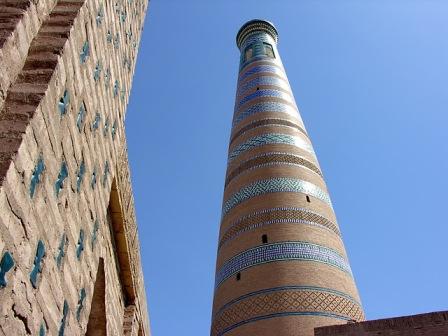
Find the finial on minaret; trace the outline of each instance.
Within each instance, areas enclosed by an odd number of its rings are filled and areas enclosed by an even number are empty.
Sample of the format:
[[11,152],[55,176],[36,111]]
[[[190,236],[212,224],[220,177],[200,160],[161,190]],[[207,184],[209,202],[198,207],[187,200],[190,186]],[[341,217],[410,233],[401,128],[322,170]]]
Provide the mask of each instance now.
[[238,32],[236,38],[236,42],[239,49],[246,38],[251,34],[255,32],[263,32],[269,34],[273,38],[276,43],[278,42],[278,33],[276,28],[273,23],[265,20],[259,19],[255,19],[247,22],[240,28]]

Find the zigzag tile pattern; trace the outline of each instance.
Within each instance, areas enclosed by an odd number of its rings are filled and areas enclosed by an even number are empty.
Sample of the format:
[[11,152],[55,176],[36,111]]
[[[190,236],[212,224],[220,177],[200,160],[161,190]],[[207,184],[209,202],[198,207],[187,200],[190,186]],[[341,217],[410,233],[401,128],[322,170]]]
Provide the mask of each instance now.
[[272,76],[261,76],[251,80],[246,83],[242,84],[238,87],[237,93],[237,97],[238,96],[242,94],[246,91],[262,85],[266,85],[282,87],[288,90],[289,86],[289,85],[287,81],[278,77]]

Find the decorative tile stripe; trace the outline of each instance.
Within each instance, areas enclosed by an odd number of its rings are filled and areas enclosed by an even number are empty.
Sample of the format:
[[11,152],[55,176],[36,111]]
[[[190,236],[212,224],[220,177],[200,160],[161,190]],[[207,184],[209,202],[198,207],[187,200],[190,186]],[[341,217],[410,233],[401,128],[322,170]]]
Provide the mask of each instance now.
[[257,120],[254,121],[242,128],[232,136],[230,141],[230,145],[232,144],[234,140],[243,134],[248,131],[259,127],[268,126],[286,126],[294,128],[298,130],[302,133],[308,137],[308,135],[304,129],[302,127],[291,121],[286,119],[274,118],[269,118],[265,119]]
[[64,301],[63,306],[63,312],[62,316],[58,333],[58,336],[64,336],[65,334],[65,330],[69,309],[68,303],[65,299]]
[[281,144],[285,144],[294,146],[304,150],[314,155],[314,152],[311,145],[302,138],[286,134],[276,133],[267,133],[251,138],[247,140],[243,143],[237,146],[229,153],[228,160],[230,162],[232,161],[241,154],[251,149],[266,145]]
[[277,207],[252,213],[239,219],[230,225],[228,229],[223,232],[222,237],[217,248],[220,249],[225,244],[243,233],[264,226],[276,224],[302,224],[316,226],[330,230],[339,236],[341,235],[337,225],[323,216],[304,208],[286,207]]
[[286,79],[286,75],[284,71],[278,66],[270,65],[258,65],[260,66],[255,66],[249,70],[240,75],[239,80],[240,81],[242,81],[249,76],[258,73],[273,73],[279,75],[284,78]]
[[245,119],[257,113],[267,112],[274,113],[285,113],[293,116],[301,120],[299,114],[297,110],[291,106],[285,103],[279,102],[262,102],[255,104],[243,111],[234,116],[233,121],[233,128],[239,123]]
[[225,183],[225,187],[236,177],[245,172],[259,168],[276,165],[288,165],[299,166],[304,167],[312,171],[322,177],[322,174],[318,167],[311,162],[304,158],[300,156],[294,154],[281,152],[272,152],[268,153],[265,153],[254,157],[243,162],[236,168],[228,173]]
[[84,309],[84,304],[86,296],[86,293],[85,288],[82,288],[80,291],[79,295],[78,304],[76,312],[76,318],[79,323],[81,315],[81,314],[83,307]]
[[330,198],[328,194],[312,183],[298,179],[290,178],[271,178],[273,179],[260,180],[242,188],[234,194],[232,195],[224,202],[222,210],[222,218],[232,209],[236,206],[251,198],[269,193],[282,192],[294,192],[307,194],[317,198],[328,204],[330,207],[332,206]]
[[261,320],[285,316],[322,316],[349,321],[360,321],[364,320],[364,316],[361,306],[356,300],[344,293],[335,290],[317,287],[305,286],[287,286],[267,289],[251,293],[240,297],[225,305],[214,315],[212,323],[212,336],[220,336],[242,325]]
[[290,88],[288,82],[284,79],[278,78],[280,77],[270,76],[260,76],[240,85],[237,90],[237,96],[241,95],[246,91],[258,86],[265,85],[283,87],[285,90],[290,91]]
[[351,275],[351,270],[349,265],[344,257],[334,250],[323,246],[306,242],[285,242],[269,244],[265,244],[245,251],[228,260],[216,273],[215,289],[219,287],[224,281],[242,270],[262,264],[280,261],[300,260],[324,263],[337,268]]
[[60,192],[64,185],[64,181],[68,176],[68,168],[66,163],[64,162],[62,162],[59,174],[58,175],[57,179],[54,186],[55,190],[56,197],[58,197]]
[[290,102],[290,103],[295,104],[294,100],[291,96],[291,95],[279,90],[269,89],[265,89],[263,90],[258,90],[253,93],[248,95],[243,98],[236,104],[235,109],[236,110],[246,103],[254,99],[262,97],[274,97],[283,99]]
[[262,33],[257,32],[247,36],[239,49],[243,50],[248,46],[254,43],[266,42],[275,45],[276,43],[269,35]]

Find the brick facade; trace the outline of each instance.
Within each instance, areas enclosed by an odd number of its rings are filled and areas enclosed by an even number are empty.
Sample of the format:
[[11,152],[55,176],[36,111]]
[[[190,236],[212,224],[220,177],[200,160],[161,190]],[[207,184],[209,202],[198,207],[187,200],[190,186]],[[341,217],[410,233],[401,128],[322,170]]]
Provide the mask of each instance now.
[[0,335],[150,335],[149,323],[141,264],[139,243],[127,155],[124,122],[141,32],[148,3],[144,0],[7,0],[0,3],[0,305]]

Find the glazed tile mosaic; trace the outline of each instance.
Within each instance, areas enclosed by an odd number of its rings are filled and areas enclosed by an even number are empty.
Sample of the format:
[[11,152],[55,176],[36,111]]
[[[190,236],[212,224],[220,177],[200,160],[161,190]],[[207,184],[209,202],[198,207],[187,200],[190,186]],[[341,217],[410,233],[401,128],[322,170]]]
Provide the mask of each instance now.
[[279,66],[267,65],[259,65],[261,66],[256,66],[247,71],[240,75],[239,80],[239,81],[243,81],[243,80],[251,75],[258,73],[269,73],[276,74],[280,76],[286,80],[286,76],[283,70],[278,67]]
[[306,242],[283,242],[279,243],[261,245],[243,252],[227,261],[216,273],[215,284],[215,289],[225,281],[237,273],[245,269],[262,264],[279,261],[290,261],[295,260],[310,261],[324,263],[337,268],[351,275],[351,269],[345,258],[335,251],[329,248],[319,245]]
[[228,199],[224,202],[222,210],[222,218],[232,209],[236,206],[254,197],[270,193],[281,192],[294,192],[306,194],[317,198],[331,206],[332,206],[329,195],[320,188],[309,182],[298,179],[290,178],[271,178],[273,179],[261,180],[242,188]]
[[267,112],[276,113],[276,112],[289,114],[297,118],[302,122],[297,110],[291,106],[285,103],[277,102],[261,102],[256,104],[255,104],[244,110],[239,113],[239,114],[234,116],[233,123],[233,127],[234,127],[246,118],[258,113]]
[[241,154],[251,149],[256,148],[261,146],[277,144],[285,144],[297,147],[310,153],[314,155],[314,152],[311,145],[306,141],[300,137],[292,136],[287,134],[273,133],[269,133],[267,134],[263,134],[249,139],[243,143],[235,147],[229,154],[228,158],[228,162],[231,162],[235,159]]
[[248,95],[239,101],[239,103],[235,106],[235,110],[239,108],[243,105],[249,102],[254,99],[258,98],[267,97],[272,97],[284,99],[290,103],[295,105],[294,99],[288,94],[282,91],[278,90],[270,89],[266,89],[268,90],[260,90],[256,91],[253,93]]
[[213,317],[212,327],[213,335],[223,335],[239,326],[269,318],[287,316],[320,316],[333,318],[346,321],[359,321],[364,319],[364,315],[360,303],[348,295],[339,291],[325,288],[310,286],[286,286],[266,289],[244,295],[224,305]]
[[282,79],[278,77],[270,76],[265,76],[265,75],[253,79],[245,83],[240,84],[240,85],[237,90],[237,96],[241,96],[245,92],[256,87],[263,85],[277,86],[283,88],[287,90],[289,90],[289,83],[284,79]]

